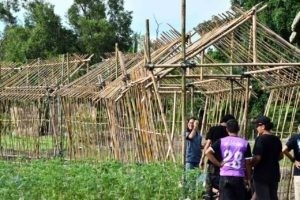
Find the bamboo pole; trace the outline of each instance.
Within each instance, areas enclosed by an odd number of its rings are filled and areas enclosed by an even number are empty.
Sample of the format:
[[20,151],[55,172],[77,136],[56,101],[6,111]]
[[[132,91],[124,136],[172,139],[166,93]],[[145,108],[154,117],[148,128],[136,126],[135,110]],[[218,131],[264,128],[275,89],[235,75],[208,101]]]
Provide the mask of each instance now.
[[[172,121],[171,136],[171,140],[173,144],[174,139],[175,127],[176,113],[177,107],[176,103],[178,102],[176,102],[177,96],[177,92],[174,92],[173,103],[173,108],[172,117]],[[168,147],[167,156],[168,158],[170,151],[170,150]]]
[[233,95],[234,91],[233,81],[234,80],[230,79],[230,114],[233,114],[233,97],[234,93]]
[[244,123],[244,127],[243,132],[244,136],[246,136],[246,133],[248,125],[248,109],[250,98],[251,97],[249,88],[250,86],[250,79],[251,78],[247,77],[246,82],[245,98],[244,111],[244,115],[243,119]]
[[[185,168],[186,146],[185,132],[186,126],[186,68],[184,67],[181,68],[182,76],[181,83],[182,91],[181,95],[182,111],[181,116],[182,114],[182,130],[181,128],[182,134],[182,162],[184,165],[184,170]],[[181,3],[181,43],[182,47],[181,58],[183,63],[185,62],[186,58],[186,45],[185,47],[186,39],[186,0],[182,0]],[[184,179],[185,181],[185,176]]]
[[252,16],[252,28],[253,26],[252,31],[253,36],[252,38],[253,58],[253,63],[256,63],[257,61],[257,44],[256,42],[257,38],[256,40],[257,36],[257,28],[256,21],[257,17],[256,14],[256,10],[255,8]]
[[[160,94],[159,95],[157,84],[156,85],[154,74],[152,70],[151,69],[150,74],[153,84],[154,91],[156,95],[159,106],[160,112],[162,116],[163,124],[164,124],[165,132],[168,142],[171,153],[171,156],[174,163],[176,160],[170,135],[169,134],[169,130],[165,114],[163,110],[163,106],[162,106]],[[149,63],[151,63],[151,59],[150,44],[150,37],[149,24],[149,20],[146,20],[146,32],[147,46],[146,50],[147,54],[146,56],[148,64]],[[166,158],[167,160],[167,157]]]

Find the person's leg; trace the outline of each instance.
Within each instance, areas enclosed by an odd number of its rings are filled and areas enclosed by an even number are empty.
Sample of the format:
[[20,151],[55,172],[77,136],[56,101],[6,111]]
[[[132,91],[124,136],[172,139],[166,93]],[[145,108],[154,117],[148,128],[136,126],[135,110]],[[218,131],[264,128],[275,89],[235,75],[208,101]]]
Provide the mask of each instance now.
[[220,176],[219,192],[220,194],[220,200],[235,200],[234,195],[234,190],[233,192],[234,187],[233,187],[231,182],[230,177],[222,176]]
[[212,180],[213,176],[214,168],[212,164],[208,164],[207,169],[206,181],[205,188],[206,191],[204,197],[205,200],[211,200],[213,195],[212,190]]
[[295,200],[300,200],[300,176],[294,176],[294,188]]
[[270,183],[269,185],[270,199],[274,200],[278,200],[277,189],[278,191],[278,182],[273,182],[275,183]]
[[254,181],[254,185],[256,197],[257,200],[274,200],[270,198],[270,194],[269,187],[268,185],[260,182]]
[[243,177],[234,177],[234,180],[232,180],[233,190],[234,195],[233,198],[237,200],[246,200],[246,190],[245,186],[244,179]]

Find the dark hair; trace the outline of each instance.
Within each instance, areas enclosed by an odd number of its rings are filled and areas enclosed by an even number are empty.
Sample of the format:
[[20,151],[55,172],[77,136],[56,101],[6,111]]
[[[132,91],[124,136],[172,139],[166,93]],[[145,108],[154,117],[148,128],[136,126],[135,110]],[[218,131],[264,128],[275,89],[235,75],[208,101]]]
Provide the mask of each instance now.
[[265,116],[263,116],[259,117],[256,121],[256,126],[260,125],[264,125],[265,126],[265,130],[269,130],[268,131],[272,129],[274,125],[272,124],[274,123],[272,123],[270,118]]
[[190,116],[187,120],[186,130],[189,131],[190,131],[192,130],[189,130],[188,125],[188,123],[191,119],[196,120],[197,120],[197,118],[193,116],[191,118]]
[[225,115],[224,115],[221,120],[220,123],[227,123],[228,120],[235,119],[235,117],[233,115],[229,114]]
[[237,120],[233,119],[231,119],[226,122],[226,127],[228,131],[228,132],[233,133],[238,133],[240,129],[239,125]]
[[197,118],[193,116],[192,116],[188,118],[187,121],[188,123],[191,119],[196,120],[197,120]]

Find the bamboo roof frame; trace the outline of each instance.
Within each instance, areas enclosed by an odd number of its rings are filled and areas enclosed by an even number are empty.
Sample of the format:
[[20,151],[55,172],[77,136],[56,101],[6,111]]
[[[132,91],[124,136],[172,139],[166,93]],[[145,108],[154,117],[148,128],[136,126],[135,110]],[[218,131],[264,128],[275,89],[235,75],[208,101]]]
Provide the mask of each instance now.
[[0,85],[0,100],[8,99],[12,99],[10,100],[21,98],[19,99],[30,100],[39,99],[45,96],[49,96],[53,92],[64,85],[70,82],[70,78],[80,69],[86,66],[90,60],[92,56],[84,55],[80,55],[74,54],[70,56],[68,54],[61,57],[53,60],[44,60],[38,59],[34,60],[29,63],[20,66],[13,69],[18,71],[18,72],[5,79],[2,78]]

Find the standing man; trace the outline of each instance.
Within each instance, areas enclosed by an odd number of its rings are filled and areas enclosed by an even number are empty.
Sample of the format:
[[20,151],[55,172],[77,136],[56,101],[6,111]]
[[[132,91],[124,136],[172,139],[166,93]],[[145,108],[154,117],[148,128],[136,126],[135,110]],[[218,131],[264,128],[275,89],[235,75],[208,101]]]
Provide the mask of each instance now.
[[[204,151],[205,153],[211,145],[215,142],[221,138],[228,136],[228,134],[226,130],[226,122],[231,119],[235,119],[232,114],[228,114],[224,116],[223,116],[221,120],[219,125],[211,127],[208,132],[206,136],[206,141],[203,152]],[[213,191],[213,187],[214,188],[218,189],[219,184],[220,170],[219,166],[215,166],[210,160],[208,160],[207,167],[206,186],[205,184],[206,189],[205,200],[212,200],[214,195]],[[204,158],[205,154],[203,154],[200,163],[201,167],[202,166],[204,162]],[[215,158],[220,161],[221,160],[220,156]]]
[[185,131],[186,143],[186,150],[185,165],[186,175],[187,175],[185,184],[184,186],[185,196],[192,197],[197,196],[198,192],[197,193],[196,183],[197,177],[199,174],[199,165],[200,159],[202,155],[201,144],[202,140],[202,136],[199,131],[199,121],[194,117],[192,117],[188,119],[186,132]]
[[278,200],[277,192],[278,188],[278,184],[280,180],[280,174],[279,161],[283,158],[282,149],[282,145],[280,139],[276,136],[271,134],[270,130],[272,129],[273,125],[269,117],[263,116],[256,119],[256,129],[259,135],[256,139],[253,150],[253,157],[251,162],[254,167],[253,175],[254,187],[256,195],[257,200]]
[[186,170],[193,169],[197,168],[198,170],[199,166],[200,159],[202,155],[201,147],[202,137],[199,131],[199,122],[195,117],[191,117],[190,119],[189,117],[185,135],[187,140],[185,164]]
[[[249,180],[251,171],[250,161],[251,155],[251,149],[249,143],[244,138],[238,137],[239,127],[237,120],[232,119],[226,122],[226,128],[229,136],[220,139],[213,144],[205,153],[209,160],[216,166],[220,167],[220,181],[219,186],[220,200],[245,200],[246,189],[245,186],[245,181],[249,184]],[[221,161],[220,161],[215,157],[221,157]]]
[[[300,124],[298,127],[298,133],[290,137],[283,149],[283,153],[294,163],[294,186],[295,200],[300,200]],[[293,156],[289,153],[292,149],[293,151]]]

